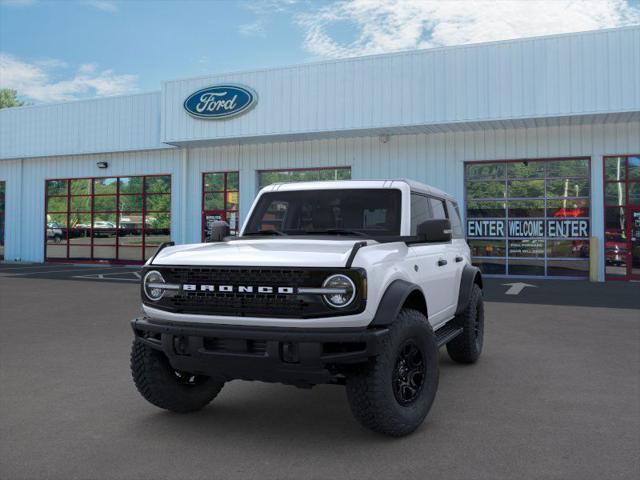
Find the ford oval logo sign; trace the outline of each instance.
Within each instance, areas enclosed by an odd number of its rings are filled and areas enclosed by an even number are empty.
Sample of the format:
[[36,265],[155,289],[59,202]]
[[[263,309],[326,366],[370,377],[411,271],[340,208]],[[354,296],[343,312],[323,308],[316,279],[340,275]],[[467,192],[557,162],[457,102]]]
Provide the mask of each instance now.
[[224,119],[245,113],[255,105],[257,101],[257,94],[251,89],[245,86],[229,84],[223,85],[216,85],[201,89],[190,95],[184,102],[184,108],[191,116],[204,119]]

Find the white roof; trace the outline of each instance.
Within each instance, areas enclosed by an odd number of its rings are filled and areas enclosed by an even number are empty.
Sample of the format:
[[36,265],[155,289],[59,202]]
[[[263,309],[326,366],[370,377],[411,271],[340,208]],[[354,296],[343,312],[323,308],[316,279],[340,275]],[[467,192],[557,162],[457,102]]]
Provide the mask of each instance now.
[[378,188],[383,189],[401,189],[404,185],[408,186],[410,190],[435,196],[451,200],[455,202],[455,198],[442,190],[426,184],[412,180],[406,179],[390,179],[388,180],[350,180],[328,181],[299,182],[283,183],[275,183],[268,186],[264,187],[260,193],[279,191],[323,190],[336,189],[374,189]]

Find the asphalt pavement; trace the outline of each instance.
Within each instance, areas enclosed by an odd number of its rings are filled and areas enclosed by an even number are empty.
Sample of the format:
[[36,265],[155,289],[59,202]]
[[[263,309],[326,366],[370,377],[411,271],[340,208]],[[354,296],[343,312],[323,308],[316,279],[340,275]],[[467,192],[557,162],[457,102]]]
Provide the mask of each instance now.
[[140,312],[136,269],[75,266],[28,266],[24,271],[8,263],[0,266],[0,479],[264,479],[394,478],[487,479],[640,479],[640,310],[628,297],[640,297],[640,284],[588,284],[584,282],[532,282],[517,295],[506,295],[513,280],[495,279],[487,282],[485,352],[474,366],[456,366],[442,351],[440,385],[435,404],[424,425],[412,436],[394,440],[362,429],[351,416],[343,387],[321,386],[310,390],[253,382],[232,381],[209,407],[195,414],[181,415],[160,411],[140,398],[131,380],[128,362],[132,335],[127,321]]

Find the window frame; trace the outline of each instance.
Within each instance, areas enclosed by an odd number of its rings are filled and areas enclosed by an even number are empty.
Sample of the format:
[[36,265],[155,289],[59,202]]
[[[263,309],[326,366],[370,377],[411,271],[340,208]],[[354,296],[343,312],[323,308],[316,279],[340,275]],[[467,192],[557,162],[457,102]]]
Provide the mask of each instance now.
[[[207,171],[201,173],[201,241],[205,243],[206,225],[206,217],[208,212],[224,212],[225,221],[228,221],[228,214],[232,213],[236,213],[236,222],[235,229],[232,230],[232,235],[239,235],[241,228],[240,213],[240,170],[224,170],[222,171]],[[223,190],[206,190],[206,175],[220,174],[224,175],[223,186]],[[223,209],[205,209],[206,194],[223,194]],[[230,174],[236,174],[238,178],[238,182],[237,189],[228,189],[228,179]],[[235,208],[228,208],[228,193],[237,193],[238,202]]]
[[[509,219],[537,219],[545,222],[555,217],[549,216],[549,202],[558,200],[577,201],[587,201],[589,208],[588,215],[568,218],[587,219],[589,223],[589,234],[593,233],[593,187],[591,167],[593,159],[589,156],[569,156],[565,157],[526,158],[499,160],[485,160],[464,162],[464,176],[463,180],[464,196],[464,216],[463,229],[466,240],[504,241],[505,245],[505,256],[473,256],[471,261],[480,260],[484,263],[488,260],[501,261],[504,266],[504,273],[496,274],[485,274],[506,277],[516,276],[526,278],[588,278],[588,272],[583,276],[565,276],[548,274],[549,261],[558,261],[581,262],[588,261],[588,258],[566,257],[548,257],[548,242],[558,240],[585,240],[585,238],[570,237],[566,238],[551,238],[546,235],[542,237],[532,237],[528,240],[542,239],[544,243],[544,257],[509,257],[510,240],[518,241],[524,238],[509,237],[507,230],[501,238],[479,237],[468,238],[467,229],[469,219],[468,208],[470,202],[492,202],[503,203],[505,214],[501,217],[490,216],[484,217],[472,217],[484,220],[503,220],[507,226]],[[561,178],[566,179],[586,179],[589,187],[589,196],[548,197],[547,186],[548,181]],[[544,192],[542,197],[510,197],[508,189],[509,181],[544,180]],[[478,197],[470,198],[468,194],[468,184],[487,181],[494,182],[504,182],[504,194],[503,198],[491,197]],[[534,201],[541,199],[544,203],[544,217],[526,217],[510,215],[509,202],[514,201]],[[553,162],[572,161],[586,161],[586,170],[585,175],[571,175],[564,177],[549,174],[548,166]],[[522,275],[509,273],[510,258],[521,260],[544,260],[543,270],[545,275]],[[468,179],[468,165],[491,164],[504,165],[502,177],[493,177]],[[538,162],[544,165],[543,175],[527,177],[509,175],[509,163]]]
[[[104,263],[121,264],[143,264],[147,258],[146,250],[157,245],[147,245],[147,230],[156,230],[147,227],[146,220],[149,213],[168,214],[170,220],[169,225],[169,236],[171,236],[172,198],[173,190],[173,179],[170,173],[140,175],[117,175],[59,178],[45,178],[44,183],[44,223],[43,258],[48,262]],[[96,215],[115,215],[115,223],[113,243],[97,246],[115,246],[115,258],[95,257],[94,250],[96,245],[94,232],[96,219]],[[65,257],[47,257],[48,239],[47,235],[48,225],[48,218],[50,214],[65,215],[66,220],[64,228],[66,253]],[[128,246],[120,244],[120,224],[121,214],[140,213],[142,221],[140,229],[140,246]],[[71,214],[88,215],[90,219],[89,234],[90,241],[87,245],[71,243],[69,235]],[[146,185],[147,178],[169,177],[169,191],[148,193]],[[121,178],[140,178],[142,182],[142,187],[139,193],[120,193]],[[147,210],[147,200],[148,196],[169,196],[169,210]],[[141,196],[142,202],[140,211],[121,210],[121,204],[120,200],[122,196]],[[95,181],[105,179],[115,179],[115,193],[95,193]],[[112,197],[116,198],[115,210],[95,210],[95,197]],[[71,181],[88,180],[90,184],[90,192],[86,194],[71,194]],[[86,211],[71,211],[71,198],[86,197],[90,199],[90,208]],[[65,212],[49,212],[49,198],[66,198],[67,208]],[[49,195],[48,190],[49,182],[66,181],[66,193]],[[81,246],[89,248],[90,256],[78,258],[70,256],[71,246]],[[120,253],[121,248],[127,251],[140,250],[140,259],[122,259]]]
[[[602,162],[603,195],[602,199],[603,211],[603,233],[604,237],[603,244],[603,248],[606,248],[606,229],[607,213],[608,209],[624,209],[625,229],[625,233],[629,223],[631,210],[640,209],[640,203],[636,204],[631,204],[629,199],[630,187],[631,184],[640,185],[640,175],[638,178],[630,179],[629,172],[629,160],[632,156],[640,158],[640,154],[617,154],[603,155]],[[625,176],[623,180],[611,180],[606,178],[606,164],[608,159],[624,157]],[[621,205],[608,204],[606,196],[607,188],[609,184],[623,184],[625,189],[624,198],[624,203]],[[616,276],[607,274],[606,256],[606,250],[604,254],[605,268],[605,281],[621,281],[640,280],[640,275],[633,275],[631,266],[627,264],[625,275]],[[628,254],[628,261],[632,261],[632,240],[628,236],[626,242]]]

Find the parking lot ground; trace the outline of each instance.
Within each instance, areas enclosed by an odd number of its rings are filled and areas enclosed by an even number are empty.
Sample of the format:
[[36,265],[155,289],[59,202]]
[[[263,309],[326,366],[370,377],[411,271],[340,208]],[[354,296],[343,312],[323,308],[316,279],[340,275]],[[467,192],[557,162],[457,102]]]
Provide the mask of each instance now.
[[428,420],[414,435],[393,440],[364,430],[351,417],[343,387],[321,386],[310,390],[253,382],[230,382],[210,406],[195,414],[179,415],[161,411],[142,400],[131,381],[128,364],[131,333],[128,321],[140,313],[135,269],[50,265],[0,265],[0,479],[307,479],[347,478],[556,479],[637,479],[640,474],[640,317],[639,284],[524,281],[535,286],[507,295],[512,279],[487,279],[485,352],[474,366],[456,366],[442,350],[440,388]]

